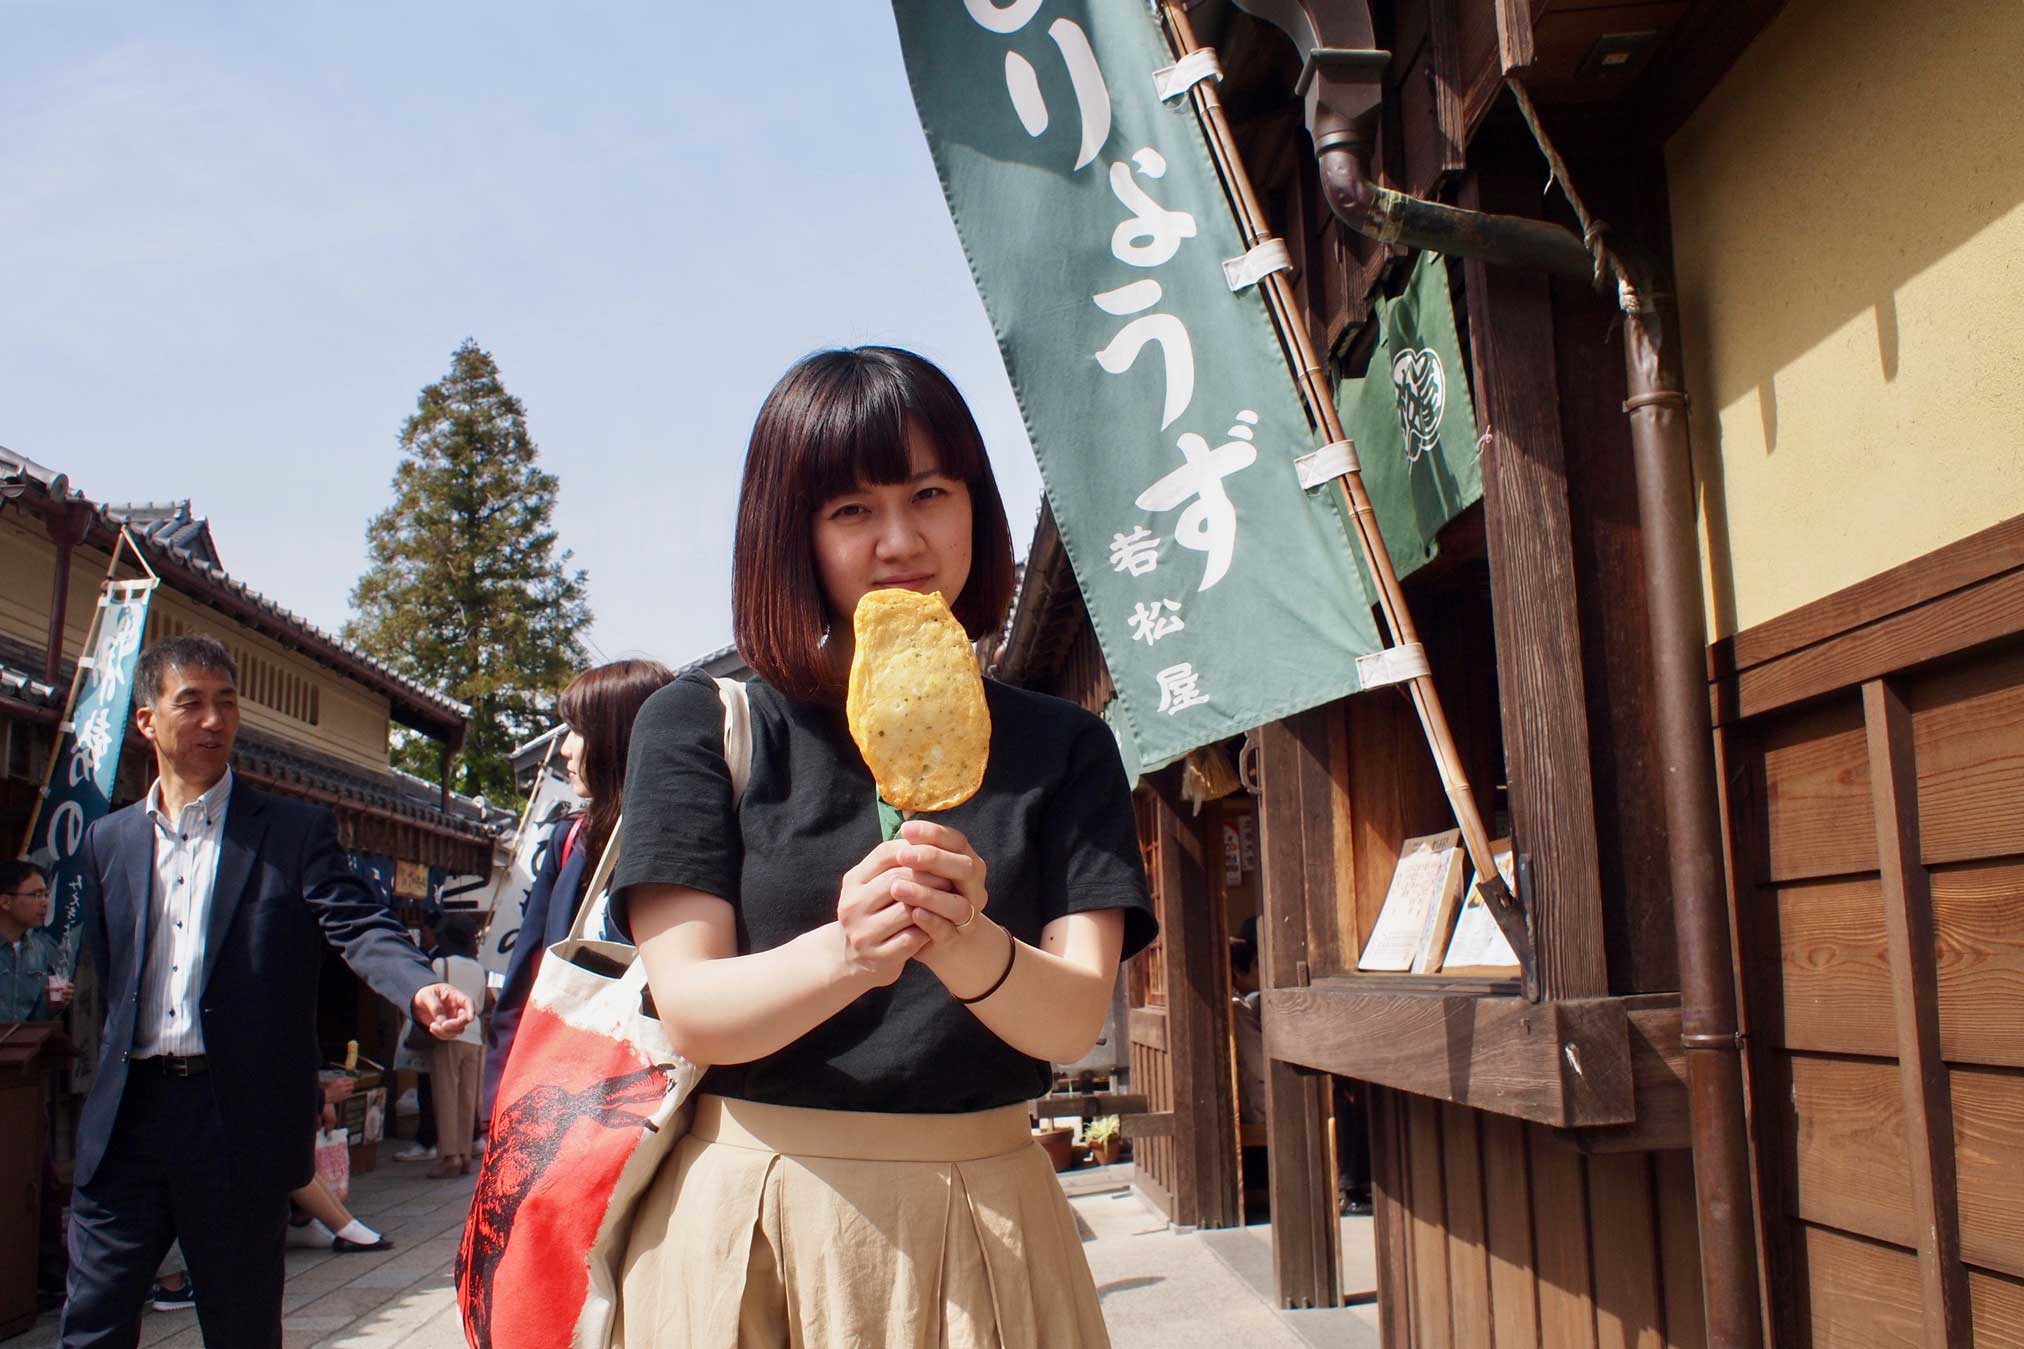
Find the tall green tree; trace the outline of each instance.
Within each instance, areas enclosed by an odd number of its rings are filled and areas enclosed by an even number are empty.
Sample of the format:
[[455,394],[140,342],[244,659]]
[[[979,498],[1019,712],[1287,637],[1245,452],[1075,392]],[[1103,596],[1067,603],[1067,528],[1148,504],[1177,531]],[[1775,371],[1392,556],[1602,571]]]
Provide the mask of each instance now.
[[[555,694],[581,664],[578,636],[591,622],[585,570],[571,570],[572,552],[558,547],[553,521],[558,478],[541,470],[522,404],[506,391],[492,356],[468,338],[456,350],[446,377],[424,388],[399,437],[403,455],[392,482],[394,501],[368,524],[369,565],[350,595],[354,613],[344,637],[408,677],[471,705],[471,725],[451,786],[504,801],[515,796],[509,751],[548,725]],[[401,733],[393,749],[396,766],[439,782],[438,749],[417,735]]]

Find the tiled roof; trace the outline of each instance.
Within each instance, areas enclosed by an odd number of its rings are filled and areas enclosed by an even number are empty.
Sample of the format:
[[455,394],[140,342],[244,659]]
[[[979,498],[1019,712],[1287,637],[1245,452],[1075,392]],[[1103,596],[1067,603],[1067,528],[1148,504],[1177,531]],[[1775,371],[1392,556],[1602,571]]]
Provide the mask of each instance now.
[[67,669],[59,672],[59,681],[53,683],[43,678],[44,653],[32,644],[0,633],[0,699],[38,709],[47,708],[52,714],[60,715],[68,696]]
[[[22,488],[89,505],[100,535],[93,543],[111,548],[124,524],[151,565],[171,576],[180,577],[196,590],[238,602],[279,629],[312,659],[319,659],[380,688],[396,704],[396,720],[409,725],[426,720],[418,729],[459,730],[468,720],[470,707],[415,681],[231,576],[216,562],[207,521],[190,517],[187,503],[108,506],[93,502],[73,490],[64,494],[68,478],[12,450],[0,446],[0,488]],[[181,537],[194,547],[175,541]]]
[[749,679],[752,673],[739,654],[735,644],[729,644],[690,662],[678,669],[678,674],[698,669],[715,677],[726,677],[736,679]]
[[65,701],[65,691],[45,682],[29,671],[0,663],[0,698],[33,707],[47,707],[60,713]]
[[0,445],[0,481],[16,477],[38,484],[46,490],[51,489],[60,480],[67,484],[67,477],[16,451]]
[[206,518],[193,517],[191,503],[188,499],[169,503],[107,503],[103,508],[108,516],[122,521],[134,532],[157,544],[177,548],[210,565],[220,566],[221,562]]
[[470,839],[492,841],[502,829],[510,831],[517,820],[513,814],[481,808],[475,800],[452,792],[449,812],[442,811],[440,786],[394,769],[377,769],[342,759],[242,726],[234,747],[234,761],[245,770],[284,786],[314,787],[344,803],[352,803],[393,813]]

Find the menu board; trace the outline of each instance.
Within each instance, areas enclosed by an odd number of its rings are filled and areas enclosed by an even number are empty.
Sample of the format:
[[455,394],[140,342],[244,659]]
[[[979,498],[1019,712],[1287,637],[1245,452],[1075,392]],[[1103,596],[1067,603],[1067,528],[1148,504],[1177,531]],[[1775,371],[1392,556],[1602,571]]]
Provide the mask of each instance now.
[[1463,859],[1458,828],[1405,840],[1376,924],[1358,962],[1358,970],[1400,972],[1427,969],[1432,963],[1436,929],[1445,934],[1445,922],[1452,921],[1459,896]]

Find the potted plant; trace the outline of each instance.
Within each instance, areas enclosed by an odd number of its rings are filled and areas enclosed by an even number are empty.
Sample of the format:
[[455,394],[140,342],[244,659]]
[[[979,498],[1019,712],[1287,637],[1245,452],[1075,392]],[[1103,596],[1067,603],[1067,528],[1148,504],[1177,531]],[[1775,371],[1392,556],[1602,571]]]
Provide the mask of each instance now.
[[1089,1147],[1093,1161],[1101,1165],[1114,1164],[1118,1159],[1122,1140],[1120,1120],[1115,1114],[1091,1119],[1085,1127],[1085,1141]]
[[1056,1171],[1061,1172],[1070,1169],[1074,1162],[1073,1143],[1073,1129],[1066,1126],[1052,1126],[1045,1128],[1033,1128],[1033,1137],[1047,1155]]

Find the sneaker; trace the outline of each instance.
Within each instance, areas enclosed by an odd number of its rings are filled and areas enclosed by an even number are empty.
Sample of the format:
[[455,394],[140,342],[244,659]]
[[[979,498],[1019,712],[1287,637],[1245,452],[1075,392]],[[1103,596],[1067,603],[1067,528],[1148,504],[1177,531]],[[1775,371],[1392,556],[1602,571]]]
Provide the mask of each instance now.
[[394,1153],[393,1160],[400,1162],[419,1162],[436,1160],[438,1156],[438,1148],[433,1145],[412,1144]]
[[158,1283],[154,1284],[150,1292],[149,1305],[157,1311],[195,1310],[194,1282],[186,1277],[181,1287],[171,1290]]

